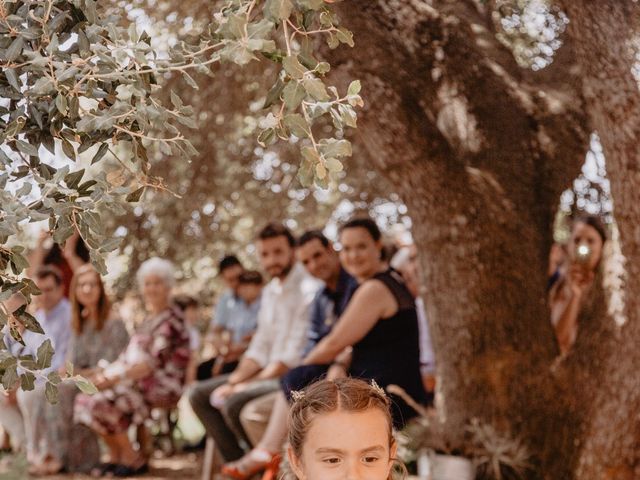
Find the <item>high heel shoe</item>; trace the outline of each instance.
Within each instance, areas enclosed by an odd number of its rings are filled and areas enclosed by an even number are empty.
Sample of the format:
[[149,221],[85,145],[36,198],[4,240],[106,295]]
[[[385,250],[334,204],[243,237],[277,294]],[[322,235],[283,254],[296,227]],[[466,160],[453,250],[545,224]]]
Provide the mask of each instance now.
[[261,471],[268,470],[277,469],[281,459],[280,454],[269,452],[263,449],[254,449],[237,461],[228,463],[222,466],[221,471],[222,475],[235,480],[248,480]]

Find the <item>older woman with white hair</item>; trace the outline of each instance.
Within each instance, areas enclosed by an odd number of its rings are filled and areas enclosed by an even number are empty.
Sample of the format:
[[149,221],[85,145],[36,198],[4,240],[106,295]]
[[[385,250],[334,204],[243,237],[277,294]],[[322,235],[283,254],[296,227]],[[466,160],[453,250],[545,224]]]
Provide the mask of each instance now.
[[169,261],[158,258],[151,258],[143,263],[137,273],[137,279],[144,300],[147,316],[133,336],[125,350],[117,360],[106,366],[93,382],[100,391],[93,395],[79,395],[76,400],[74,414],[76,422],[87,425],[102,437],[108,447],[109,457],[107,462],[97,466],[93,473],[100,476],[109,475],[124,477],[145,473],[147,469],[147,460],[142,453],[134,449],[127,435],[130,424],[140,425],[148,418],[152,407],[174,405],[181,395],[189,356],[189,340],[187,328],[178,310],[171,305],[170,295],[174,280],[173,266]]

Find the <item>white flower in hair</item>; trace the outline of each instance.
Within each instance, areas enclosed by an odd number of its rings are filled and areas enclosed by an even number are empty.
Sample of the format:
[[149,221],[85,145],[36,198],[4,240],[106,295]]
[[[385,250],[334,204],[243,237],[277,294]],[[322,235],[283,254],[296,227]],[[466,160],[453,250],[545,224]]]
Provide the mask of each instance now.
[[291,396],[294,402],[296,402],[302,400],[305,396],[305,392],[303,391],[298,391],[292,390],[291,392]]

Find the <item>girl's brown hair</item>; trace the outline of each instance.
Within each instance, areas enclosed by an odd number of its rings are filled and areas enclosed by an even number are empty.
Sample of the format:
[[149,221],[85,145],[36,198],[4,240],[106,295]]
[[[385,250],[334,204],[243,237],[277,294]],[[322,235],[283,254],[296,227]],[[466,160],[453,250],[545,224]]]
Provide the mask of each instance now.
[[316,416],[340,410],[350,412],[362,412],[372,408],[380,410],[387,419],[389,443],[390,449],[395,443],[392,430],[393,426],[389,399],[382,389],[374,384],[369,384],[362,380],[350,378],[341,378],[333,380],[323,380],[315,383],[306,388],[304,392],[294,392],[294,402],[290,410],[289,419],[289,443],[296,457],[300,458],[302,454],[302,449],[311,424]]
[[109,315],[111,305],[105,291],[104,285],[100,276],[91,264],[86,264],[76,269],[70,285],[71,323],[72,329],[75,334],[79,335],[83,332],[84,324],[87,320],[83,314],[85,307],[76,299],[76,291],[78,284],[78,280],[80,276],[90,273],[94,275],[97,280],[100,291],[97,308],[97,315],[95,329],[101,331]]

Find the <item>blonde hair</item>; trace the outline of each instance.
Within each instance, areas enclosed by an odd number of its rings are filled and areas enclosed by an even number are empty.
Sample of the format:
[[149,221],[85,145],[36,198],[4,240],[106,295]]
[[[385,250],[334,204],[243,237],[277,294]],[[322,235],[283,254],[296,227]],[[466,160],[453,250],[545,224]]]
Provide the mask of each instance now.
[[97,308],[97,315],[95,329],[101,331],[107,319],[110,311],[111,305],[106,293],[102,280],[99,274],[91,264],[86,264],[77,268],[74,273],[70,286],[71,320],[71,326],[73,331],[76,335],[80,335],[83,331],[86,319],[82,314],[85,307],[79,303],[76,297],[76,291],[79,277],[88,273],[92,273],[97,280],[100,291]]
[[[389,447],[394,446],[393,425],[389,399],[382,389],[375,384],[369,384],[362,380],[350,378],[339,378],[341,379],[319,381],[309,386],[302,392],[294,392],[294,401],[289,414],[289,430],[288,439],[291,448],[296,457],[301,458],[303,446],[312,422],[319,415],[337,411],[362,412],[372,408],[377,409],[385,416],[388,429]],[[392,469],[389,480],[395,477]]]

